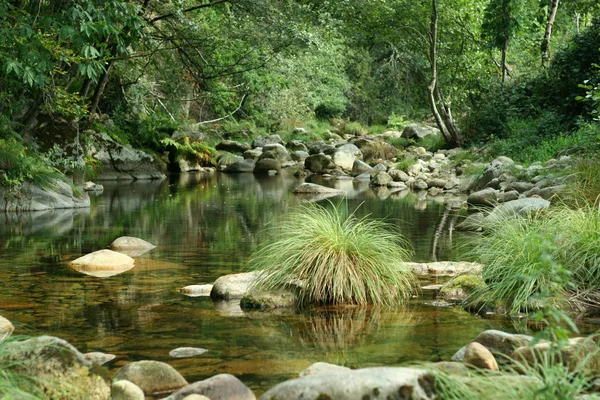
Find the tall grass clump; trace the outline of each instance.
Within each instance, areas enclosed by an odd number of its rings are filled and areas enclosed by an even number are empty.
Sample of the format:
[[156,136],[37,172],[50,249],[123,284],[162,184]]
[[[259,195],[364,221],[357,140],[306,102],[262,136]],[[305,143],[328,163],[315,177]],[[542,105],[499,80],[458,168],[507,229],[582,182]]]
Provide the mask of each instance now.
[[363,147],[362,151],[364,158],[367,162],[374,160],[388,160],[393,158],[396,156],[397,150],[395,147],[385,141],[377,140]]
[[395,305],[409,297],[414,290],[414,281],[412,273],[403,262],[408,259],[410,253],[402,236],[383,221],[357,217],[354,212],[350,213],[344,206],[326,208],[316,204],[309,204],[291,213],[273,233],[273,240],[258,250],[251,259],[250,265],[262,273],[257,285],[260,289],[275,290],[287,287],[293,282],[302,282],[299,292],[299,305],[320,304],[360,304]]

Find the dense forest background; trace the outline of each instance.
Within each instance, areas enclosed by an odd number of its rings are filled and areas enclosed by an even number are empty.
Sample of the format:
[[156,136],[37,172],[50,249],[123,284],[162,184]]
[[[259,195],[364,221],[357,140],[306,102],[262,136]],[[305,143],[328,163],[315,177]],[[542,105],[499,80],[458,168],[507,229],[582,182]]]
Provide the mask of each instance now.
[[541,151],[550,158],[565,147],[595,150],[599,137],[600,83],[600,3],[596,0],[309,0],[117,1],[78,0],[14,1],[0,0],[0,166],[4,184],[27,179],[27,172],[48,164],[67,172],[81,164],[94,165],[84,154],[70,163],[59,163],[47,154],[64,140],[56,130],[50,143],[39,140],[40,134],[61,123],[77,130],[77,140],[85,140],[84,128],[104,129],[116,140],[157,153],[164,149],[164,140],[177,130],[201,136],[209,145],[225,138],[242,139],[273,132],[287,134],[297,127],[304,127],[315,137],[330,129],[354,134],[379,133],[386,129],[402,129],[409,121],[427,121],[440,127],[448,145],[486,145],[490,151],[516,157],[530,163]]

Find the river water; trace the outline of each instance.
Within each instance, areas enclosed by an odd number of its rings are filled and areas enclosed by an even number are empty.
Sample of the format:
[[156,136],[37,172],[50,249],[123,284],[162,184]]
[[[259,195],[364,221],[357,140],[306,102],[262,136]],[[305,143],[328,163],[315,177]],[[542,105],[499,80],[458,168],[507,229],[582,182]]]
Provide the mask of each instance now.
[[[257,177],[250,174],[228,175],[176,175],[162,182],[106,183],[104,193],[93,197],[90,210],[58,210],[46,212],[0,215],[0,314],[13,322],[16,335],[54,335],[66,339],[83,352],[98,351],[115,354],[117,358],[106,366],[112,371],[129,362],[144,359],[164,361],[175,367],[191,382],[222,373],[233,373],[258,394],[282,380],[291,378],[314,362],[325,361],[355,368],[378,365],[401,365],[409,362],[449,360],[453,353],[485,329],[516,330],[508,320],[487,319],[467,313],[459,307],[441,307],[434,304],[431,295],[425,293],[396,309],[353,308],[312,310],[299,313],[284,310],[246,313],[229,304],[215,304],[207,297],[186,297],[177,290],[191,284],[211,283],[221,275],[245,271],[248,258],[265,237],[265,231],[289,210],[302,204],[290,191],[303,180],[291,176]],[[351,209],[358,206],[357,215],[384,219],[398,227],[414,248],[413,261],[454,260],[467,239],[448,229],[455,220],[456,212],[448,214],[443,203],[422,200],[411,194],[372,190],[367,185],[344,181],[321,181],[347,192],[346,202]],[[136,266],[127,272],[107,278],[97,278],[77,272],[69,266],[69,261],[90,252],[105,248],[116,238],[123,235],[139,237],[157,245],[155,249],[136,260]],[[169,351],[178,347],[200,347],[210,350],[195,358],[177,359],[169,357]]]

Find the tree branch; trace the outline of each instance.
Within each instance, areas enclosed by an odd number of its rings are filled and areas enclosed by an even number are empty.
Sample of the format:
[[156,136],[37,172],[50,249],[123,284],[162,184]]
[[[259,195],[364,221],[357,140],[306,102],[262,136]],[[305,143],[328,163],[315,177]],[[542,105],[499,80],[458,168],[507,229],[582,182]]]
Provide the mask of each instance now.
[[[202,4],[182,10],[183,13],[185,13],[193,11],[204,8],[212,7],[222,3],[230,2],[233,0],[214,0],[213,2]],[[151,24],[161,20],[173,17],[177,14],[175,13],[169,13],[164,15],[156,17],[148,21],[151,23]]]

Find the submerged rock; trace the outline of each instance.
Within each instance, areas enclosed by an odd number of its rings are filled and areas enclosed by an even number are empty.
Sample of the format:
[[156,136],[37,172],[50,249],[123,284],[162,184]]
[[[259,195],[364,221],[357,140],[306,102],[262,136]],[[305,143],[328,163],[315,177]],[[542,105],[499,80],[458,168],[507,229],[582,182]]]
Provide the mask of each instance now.
[[134,267],[134,259],[124,254],[110,250],[100,250],[81,257],[71,262],[71,267],[79,272],[96,277],[109,277],[126,271]]
[[342,190],[331,188],[325,186],[309,183],[303,183],[297,187],[292,191],[295,195],[305,200],[312,201],[316,201],[339,195],[343,195],[344,193]]
[[97,400],[106,400],[110,395],[110,389],[108,383],[92,368],[92,363],[86,359],[77,349],[63,339],[49,336],[42,336],[22,341],[10,342],[3,344],[3,349],[0,361],[3,365],[8,366],[6,372],[22,373],[35,378],[30,381],[36,386],[50,399]]
[[111,391],[111,400],[144,400],[145,396],[143,390],[138,386],[131,382],[127,380],[121,380],[112,384]]
[[181,347],[171,350],[169,353],[170,356],[176,358],[185,358],[194,357],[205,353],[209,351],[208,350],[203,348],[187,347]]
[[324,372],[287,381],[279,384],[267,391],[260,399],[265,400],[276,400],[283,399],[290,400],[327,399],[344,400],[367,399],[365,398],[426,400],[435,398],[434,377],[429,372],[418,369],[394,367],[376,367],[354,370]]
[[165,400],[182,400],[192,395],[206,396],[211,400],[257,400],[252,391],[242,383],[239,379],[232,375],[228,374],[220,374],[205,380],[193,383],[182,388],[164,399]]
[[183,294],[191,297],[210,296],[213,286],[212,284],[204,284],[202,285],[190,285],[182,288],[178,291]]
[[109,247],[113,250],[127,255],[131,257],[138,257],[142,255],[155,248],[156,246],[144,240],[138,238],[127,236],[123,236],[114,240]]
[[100,352],[89,352],[83,354],[84,358],[93,363],[100,365],[102,365],[111,361],[117,357],[113,354],[109,354]]
[[189,383],[175,369],[166,363],[156,361],[144,360],[130,363],[120,368],[115,374],[113,378],[114,381],[127,380],[133,383],[141,388],[145,394],[149,394],[168,391],[175,390],[187,385]]

